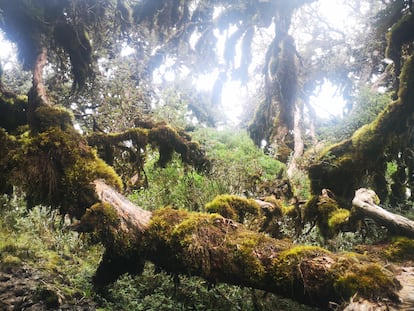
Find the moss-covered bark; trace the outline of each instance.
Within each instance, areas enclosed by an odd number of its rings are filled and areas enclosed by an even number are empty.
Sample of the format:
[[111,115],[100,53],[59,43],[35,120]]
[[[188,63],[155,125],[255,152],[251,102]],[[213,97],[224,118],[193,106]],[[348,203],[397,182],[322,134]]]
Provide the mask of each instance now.
[[[79,226],[92,231],[108,248],[98,272],[98,277],[109,273],[114,279],[117,270],[119,274],[126,272],[138,273],[144,259],[150,260],[159,267],[173,274],[199,275],[212,283],[222,282],[261,289],[308,304],[326,308],[329,302],[341,303],[356,294],[366,298],[380,298],[395,299],[399,286],[391,274],[378,263],[372,262],[365,256],[352,253],[334,254],[319,247],[294,245],[285,240],[273,239],[264,234],[247,230],[243,225],[217,214],[197,213],[165,208],[150,214],[150,219],[143,218],[139,223],[142,230],[134,230],[134,222],[124,222],[126,209],[119,211],[118,207],[105,204],[93,208],[93,212],[85,214]],[[110,280],[96,277],[94,281],[101,281],[100,285],[105,285]],[[138,207],[132,211],[138,218],[140,213]],[[112,200],[107,196],[101,196],[105,201]],[[126,245],[116,241],[129,241]]]
[[[310,167],[309,174],[311,181],[312,193],[319,193],[324,188],[330,189],[337,195],[349,200],[352,199],[354,190],[369,183],[379,194],[383,193],[382,185],[385,184],[385,155],[387,148],[398,140],[403,139],[409,130],[414,110],[412,103],[414,99],[414,89],[410,86],[414,85],[414,59],[412,55],[405,62],[400,77],[400,86],[398,94],[398,99],[389,104],[387,108],[371,123],[364,126],[355,132],[351,138],[330,147],[322,153],[317,163]],[[366,180],[370,176],[377,176],[377,179]]]
[[[0,187],[1,193],[10,193],[14,185],[24,191],[30,207],[39,204],[47,205],[60,209],[62,214],[68,213],[74,217],[80,218],[87,208],[98,202],[95,192],[91,184],[94,179],[103,179],[114,188],[119,190],[123,189],[123,182],[114,169],[102,160],[92,146],[112,146],[127,141],[133,141],[134,146],[139,154],[148,144],[156,146],[160,152],[160,165],[165,165],[172,157],[173,152],[180,153],[182,160],[201,169],[205,169],[208,162],[199,145],[183,132],[178,131],[165,124],[156,124],[152,129],[142,128],[134,128],[118,134],[95,133],[87,139],[75,130],[73,126],[73,115],[67,110],[61,107],[46,105],[33,93],[31,98],[19,96],[3,91],[0,95],[0,108],[6,112],[8,118],[0,118],[0,172],[1,176]],[[145,158],[138,157],[137,161],[140,169],[144,164]],[[25,117],[30,114],[30,118]]]
[[[159,155],[158,165],[163,167],[172,160],[174,151],[180,155],[183,162],[193,166],[198,170],[202,171],[208,168],[208,161],[200,145],[193,141],[190,136],[183,131],[172,127],[163,122],[156,123],[148,122],[139,122],[136,128],[129,129],[121,133],[100,133],[96,132],[87,137],[88,141],[92,146],[96,146],[101,150],[106,151],[110,148],[120,148],[120,144],[126,141],[132,142],[134,150],[139,154],[135,158],[146,157],[141,154],[141,150],[145,150],[146,145],[150,145],[159,150]],[[113,160],[114,153],[109,154],[104,152],[102,154],[103,158],[110,162]],[[141,158],[141,162],[137,164],[142,166],[137,168],[141,170],[145,160]],[[122,147],[126,148],[124,144]]]
[[305,205],[303,209],[303,220],[308,223],[312,223],[317,225],[322,236],[325,239],[334,237],[338,232],[346,227],[351,214],[350,210],[350,206],[342,205],[333,197],[329,196],[328,191],[324,188],[321,195],[316,195],[309,200]]

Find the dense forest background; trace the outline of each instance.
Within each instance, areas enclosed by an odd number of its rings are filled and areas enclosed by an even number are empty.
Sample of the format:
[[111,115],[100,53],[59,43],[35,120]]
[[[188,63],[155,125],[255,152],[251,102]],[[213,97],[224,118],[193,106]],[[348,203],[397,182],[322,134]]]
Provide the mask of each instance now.
[[414,140],[412,128],[414,112],[414,19],[410,0],[354,0],[350,1],[306,0],[181,1],[131,0],[0,0],[1,57],[0,112],[0,310],[366,310],[410,310],[414,305],[414,211]]

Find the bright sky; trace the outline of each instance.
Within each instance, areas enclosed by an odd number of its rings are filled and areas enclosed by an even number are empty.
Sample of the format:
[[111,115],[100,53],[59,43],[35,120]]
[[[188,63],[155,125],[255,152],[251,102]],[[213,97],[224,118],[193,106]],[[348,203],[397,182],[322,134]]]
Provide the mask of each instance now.
[[15,53],[14,45],[5,39],[4,35],[1,31],[0,34],[0,59],[3,70],[9,70],[13,68],[13,64],[16,60],[16,51]]
[[338,95],[337,87],[333,84],[330,81],[326,80],[321,87],[320,90],[316,95],[310,96],[309,100],[311,105],[319,117],[323,118],[342,117],[343,109],[346,103],[343,97],[339,93]]
[[[338,92],[336,87],[329,81],[325,81],[323,85],[310,97],[310,103],[319,117],[324,118],[341,117],[346,103],[342,96]],[[344,0],[320,0],[314,4],[320,14],[332,27],[340,29],[344,31],[351,31],[355,24],[354,13]],[[227,81],[223,87],[222,100],[222,105],[227,116],[233,124],[238,124],[242,111],[243,104],[248,97],[246,88],[241,86],[239,82],[233,81]],[[197,89],[202,90],[211,90],[219,72],[215,71],[208,75],[201,76],[196,82]],[[224,42],[226,35],[224,32],[221,36],[218,32],[215,34],[218,39],[218,43],[217,52],[222,53],[224,49]],[[361,10],[365,9],[363,6]]]
[[[343,107],[345,103],[344,99],[336,93],[336,89],[334,85],[327,80],[322,86],[318,93],[311,97],[310,101],[315,110],[320,117],[327,118],[334,116],[341,116]],[[241,87],[239,82],[235,81],[227,81],[223,87],[222,100],[223,108],[227,116],[233,124],[237,124],[242,113],[243,102],[248,98],[246,87]],[[345,1],[333,0],[319,0],[316,4],[320,13],[330,24],[341,29],[352,27],[352,13],[347,5]],[[4,70],[12,69],[12,63],[16,56],[11,44],[4,39],[4,35],[0,32],[0,40],[1,44],[0,53],[0,59]],[[168,68],[172,65],[167,62],[154,73],[154,82],[162,82],[161,77],[168,81],[172,81],[176,78],[174,72]],[[218,73],[217,71],[201,77],[195,82],[197,89],[202,90],[211,90]],[[225,34],[220,35],[216,33],[219,42],[218,51],[223,51]],[[122,56],[126,56],[136,52],[131,48],[126,45],[122,51]]]

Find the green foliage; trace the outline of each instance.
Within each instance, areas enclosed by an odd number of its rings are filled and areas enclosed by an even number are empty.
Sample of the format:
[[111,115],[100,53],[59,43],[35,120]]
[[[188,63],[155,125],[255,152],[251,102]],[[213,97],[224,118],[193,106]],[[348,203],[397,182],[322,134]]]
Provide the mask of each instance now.
[[353,108],[349,114],[345,116],[342,120],[334,119],[328,121],[324,121],[318,128],[318,133],[322,139],[330,141],[340,141],[350,137],[356,130],[366,124],[368,124],[377,118],[378,114],[392,101],[389,93],[382,94],[374,91],[367,87],[359,90],[355,99],[355,103]]
[[387,181],[388,184],[392,184],[393,182],[392,176],[398,171],[398,165],[396,161],[386,162],[386,168],[385,177]]
[[389,259],[395,261],[414,260],[414,240],[406,237],[395,237],[391,245],[385,251],[385,256]]
[[198,211],[203,210],[205,203],[211,200],[218,194],[225,192],[219,182],[197,172],[194,168],[185,166],[179,159],[177,155],[174,155],[173,160],[163,168],[156,165],[157,157],[150,158],[145,165],[146,174],[149,186],[145,189],[135,190],[130,194],[129,198],[138,205],[150,210],[154,210],[167,205],[171,205],[177,208],[181,208],[189,210]]
[[63,219],[57,212],[45,207],[37,206],[28,211],[22,200],[17,198],[9,199],[4,197],[0,201],[0,264],[4,269],[4,264],[15,266],[25,264],[35,269],[39,272],[45,286],[53,287],[68,302],[73,302],[79,299],[92,297],[92,289],[91,278],[96,269],[103,250],[99,245],[91,245],[86,237],[65,229]]
[[277,306],[279,311],[310,311],[315,309],[301,305],[296,303],[259,290],[255,290],[222,284],[217,284],[213,286],[202,279],[194,277],[180,276],[178,284],[176,278],[162,271],[158,271],[154,265],[148,263],[146,266],[142,275],[133,277],[126,275],[122,277],[108,289],[108,294],[101,302],[102,310],[135,310],[133,311],[160,310],[166,311],[199,310],[211,311],[216,310],[254,310],[258,308],[263,311],[271,311]]
[[246,131],[232,129],[224,130],[217,130],[207,128],[200,129],[194,133],[194,138],[199,141],[204,145],[207,155],[211,160],[213,164],[213,174],[215,178],[223,183],[227,193],[241,195],[247,192],[252,194],[256,192],[259,184],[268,181],[272,181],[283,178],[285,171],[285,166],[280,162],[267,155],[260,149],[256,147]]
[[212,165],[211,171],[207,174],[202,174],[180,162],[177,155],[173,155],[173,160],[163,168],[157,166],[158,156],[150,153],[144,168],[148,180],[149,188],[131,192],[130,198],[139,205],[148,209],[153,210],[163,206],[170,205],[179,208],[196,211],[203,211],[206,203],[211,201],[218,195],[227,193],[241,195],[247,192],[254,194],[260,183],[267,181],[273,181],[281,177],[284,173],[284,165],[268,156],[255,146],[246,132],[222,131],[211,129],[201,129],[194,133],[193,139],[201,142]]
[[389,277],[390,273],[377,264],[367,264],[363,265],[355,265],[354,269],[339,277],[335,282],[335,289],[345,297],[353,296],[356,293],[365,297],[375,298],[380,295],[387,295],[391,298],[394,298],[393,290],[397,287]]

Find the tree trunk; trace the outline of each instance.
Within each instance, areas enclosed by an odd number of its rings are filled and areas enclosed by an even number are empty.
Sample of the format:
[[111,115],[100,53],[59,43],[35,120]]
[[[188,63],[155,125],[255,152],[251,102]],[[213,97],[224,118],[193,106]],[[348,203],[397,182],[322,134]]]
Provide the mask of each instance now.
[[47,62],[47,50],[44,46],[39,53],[36,59],[33,69],[33,75],[32,86],[29,92],[28,97],[27,115],[28,123],[32,131],[36,132],[38,130],[37,125],[37,119],[35,113],[36,109],[40,106],[52,106],[48,98],[46,90],[43,79],[43,69]]
[[[386,168],[384,155],[388,147],[397,141],[402,142],[409,139],[411,124],[413,120],[414,107],[412,103],[414,96],[414,90],[406,86],[412,85],[414,81],[414,55],[406,59],[400,77],[401,84],[398,93],[398,99],[390,103],[386,109],[372,122],[363,126],[354,133],[352,137],[341,142],[333,145],[322,153],[317,162],[309,168],[309,175],[311,182],[312,194],[320,193],[325,188],[332,190],[336,196],[350,201],[354,194],[354,190],[368,183],[380,194],[385,183],[384,177]],[[379,180],[366,180],[370,176],[377,176]]]
[[[101,202],[96,204],[87,211],[79,223],[72,228],[82,232],[90,232],[104,244],[106,249],[103,259],[94,279],[96,285],[105,285],[113,281],[123,273],[140,273],[146,260],[152,261],[156,265],[171,273],[200,276],[212,283],[222,282],[265,290],[307,304],[327,308],[330,302],[342,303],[357,293],[360,297],[390,299],[396,302],[399,285],[390,272],[361,255],[355,254],[337,255],[319,247],[309,246],[296,246],[285,240],[272,239],[264,234],[250,231],[240,224],[216,214],[195,213],[167,208],[152,213],[135,206],[101,180],[94,180],[95,190]],[[388,299],[387,305],[393,305]]]
[[391,213],[383,209],[375,204],[376,195],[374,191],[362,188],[356,191],[355,196],[352,202],[356,210],[357,215],[360,215],[371,218],[379,224],[385,226],[388,230],[394,234],[406,236],[414,239],[414,222],[402,216]]

